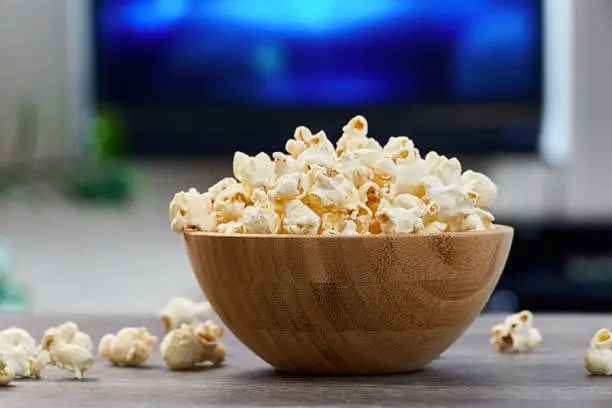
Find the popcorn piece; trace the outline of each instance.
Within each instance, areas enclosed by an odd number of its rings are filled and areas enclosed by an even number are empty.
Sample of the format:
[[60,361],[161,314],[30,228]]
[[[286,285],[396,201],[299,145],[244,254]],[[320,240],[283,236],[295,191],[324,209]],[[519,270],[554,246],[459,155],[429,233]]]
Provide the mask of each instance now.
[[327,212],[333,212],[346,206],[349,204],[357,201],[358,192],[353,183],[341,174],[336,169],[323,169],[319,167],[311,170],[311,176],[314,182],[305,198],[305,202],[316,212],[320,214]]
[[400,194],[395,197],[392,202],[392,206],[399,208],[410,209],[416,207],[424,207],[426,206],[423,200],[416,196],[411,194]]
[[324,213],[321,217],[321,229],[323,229],[323,234],[328,235],[333,235],[340,234],[344,229],[346,224],[349,219],[348,214],[339,212],[330,212]]
[[242,184],[233,184],[224,190],[219,194],[214,202],[213,208],[219,218],[224,221],[237,221],[241,218],[248,203],[247,192]]
[[608,376],[612,375],[612,334],[609,329],[603,328],[596,332],[595,336],[591,340],[589,347],[587,350],[584,362],[585,369],[590,373],[596,375],[604,375]]
[[284,231],[289,234],[302,235],[315,235],[318,233],[321,221],[316,213],[309,207],[299,200],[290,200],[285,207],[285,215],[282,221],[282,226]]
[[219,194],[226,189],[231,186],[238,183],[237,180],[232,177],[226,177],[215,184],[208,189],[208,193],[212,199],[216,199]]
[[39,346],[37,354],[29,357],[27,363],[29,368],[30,376],[40,378],[46,366],[54,364],[50,351],[45,348],[45,339],[52,338],[64,344],[68,344],[77,346],[91,352],[93,348],[93,344],[90,337],[85,333],[81,331],[76,323],[69,321],[58,326],[47,329],[43,335],[43,340]]
[[108,334],[101,339],[99,347],[99,355],[113,364],[124,366],[135,366],[144,364],[148,359],[157,340],[157,336],[153,336],[143,327],[127,327],[118,331],[116,335]]
[[453,158],[449,159],[445,156],[441,156],[436,151],[431,151],[425,157],[425,162],[428,168],[428,174],[436,177],[442,181],[447,186],[457,184],[461,184],[461,165],[457,158]]
[[503,323],[495,325],[491,331],[492,336],[491,343],[497,350],[501,352],[507,350],[514,352],[518,352],[522,350],[530,351],[534,347],[542,341],[541,333],[533,326],[533,316],[531,312],[525,310],[519,313],[507,317]]
[[289,200],[296,199],[302,199],[306,194],[310,185],[307,174],[297,173],[292,173],[290,174],[286,174],[277,179],[272,188],[268,193],[270,200],[276,203],[283,203]]
[[396,178],[396,186],[395,186],[397,194],[401,194],[406,193],[415,195],[421,193],[422,187],[420,182],[424,177],[428,175],[428,170],[427,163],[423,160],[417,157],[410,157],[410,158],[399,160],[395,170]]
[[286,147],[291,154],[296,153],[297,160],[311,167],[316,166],[331,167],[336,158],[335,150],[333,145],[328,139],[325,132],[321,131],[313,135],[309,129],[303,126],[299,126],[295,131],[294,135],[296,142],[290,146],[289,141]]
[[376,163],[385,158],[383,151],[378,149],[359,149],[351,152],[350,156],[354,157],[359,163],[370,168],[370,169],[374,170]]
[[[93,348],[93,344],[89,335],[79,330],[78,325],[72,321],[68,321],[58,326],[47,329],[42,337],[52,335],[59,339],[63,342],[77,345],[91,351]],[[42,342],[39,348],[39,352],[44,350]]]
[[197,303],[187,298],[179,297],[171,297],[165,307],[158,312],[158,316],[167,332],[178,328],[183,324],[194,325],[211,316],[213,311],[210,303],[205,301]]
[[206,362],[210,362],[214,365],[220,365],[225,361],[226,355],[226,348],[220,340],[224,334],[224,330],[210,320],[195,327],[184,324],[179,328],[171,331],[164,338],[160,346],[160,352],[164,361],[169,369],[174,370],[185,370],[194,368],[198,364]]
[[333,168],[342,174],[353,183],[354,186],[358,188],[370,180],[373,176],[373,170],[367,166],[360,163],[356,155],[350,153],[344,155],[339,159],[336,162],[333,166]]
[[408,210],[403,208],[394,208],[384,199],[375,215],[380,224],[382,233],[391,235],[400,234],[407,234],[421,231],[424,227],[423,221],[422,217],[424,213],[424,207],[414,207]]
[[337,142],[337,148],[336,150],[339,156],[343,153],[348,151],[348,144],[351,139],[360,138],[366,138],[368,131],[368,122],[362,115],[358,115],[349,120],[349,121],[342,129],[343,133]]
[[48,351],[50,356],[51,364],[63,369],[67,370],[73,373],[76,379],[81,380],[85,372],[90,369],[94,362],[94,358],[90,350],[78,345],[64,342],[58,337],[53,334],[43,336],[43,349]]
[[423,230],[420,232],[423,234],[429,235],[438,234],[445,232],[447,230],[448,226],[445,222],[434,221],[426,225],[425,226]]
[[4,338],[0,338],[0,385],[7,385],[15,379],[29,377],[29,370],[28,357],[30,353],[30,350],[26,344],[20,343],[16,344]]
[[7,329],[0,331],[0,337],[6,342],[16,347],[20,346],[25,348],[28,357],[34,356],[36,353],[36,344],[35,340],[26,330],[19,328],[13,326]]
[[280,217],[275,211],[274,205],[267,202],[262,204],[258,204],[246,208],[240,222],[244,227],[244,233],[253,234],[263,234],[278,233],[280,226]]
[[344,154],[353,152],[357,150],[368,149],[378,150],[382,150],[382,146],[375,139],[367,137],[355,137],[349,139],[346,144]]
[[331,167],[336,159],[335,155],[331,155],[316,147],[314,147],[305,149],[298,157],[298,159],[304,162],[310,167],[318,166],[325,167]]
[[31,377],[37,378],[41,378],[43,372],[46,367],[52,363],[50,352],[47,350],[40,350],[36,356],[31,357],[28,359],[30,374]]
[[454,221],[458,217],[473,214],[474,212],[473,200],[465,189],[459,185],[449,185],[438,190],[428,191],[431,202],[437,206],[437,215],[440,221]]
[[274,160],[274,178],[277,179],[285,175],[295,173],[305,173],[307,170],[307,164],[301,160],[284,154],[280,152],[275,152],[272,156]]
[[241,222],[231,221],[227,223],[225,223],[219,224],[216,229],[216,232],[220,233],[229,234],[244,234],[245,232],[245,227]]
[[462,184],[466,190],[471,191],[477,194],[478,198],[476,205],[481,208],[485,208],[491,206],[497,198],[497,186],[486,175],[470,170],[466,170],[461,176],[461,180]]
[[186,230],[213,231],[216,223],[215,217],[211,214],[212,206],[212,195],[208,193],[200,194],[195,188],[191,188],[187,193],[181,192],[175,194],[174,198],[170,204],[169,212],[171,223],[171,230],[180,234]]
[[365,204],[373,213],[377,210],[383,197],[382,191],[378,184],[370,181],[363,184],[358,190],[359,200]]
[[373,181],[380,186],[382,194],[389,198],[394,197],[397,193],[396,179],[397,173],[397,166],[391,159],[386,158],[376,163],[374,170],[374,174]]
[[390,137],[387,143],[383,149],[386,156],[390,158],[395,162],[399,159],[420,158],[420,155],[418,149],[416,149],[413,141],[407,137],[402,136],[398,137]]
[[251,157],[241,152],[236,152],[234,156],[233,169],[235,178],[244,184],[245,189],[251,191],[258,188],[266,188],[270,183],[274,174],[274,164],[269,156],[265,153],[260,153],[253,157]]
[[474,209],[474,213],[469,215],[464,218],[457,227],[454,223],[452,226],[452,231],[484,231],[488,229],[493,229],[494,227],[492,223],[494,221],[494,217],[491,213],[476,207]]

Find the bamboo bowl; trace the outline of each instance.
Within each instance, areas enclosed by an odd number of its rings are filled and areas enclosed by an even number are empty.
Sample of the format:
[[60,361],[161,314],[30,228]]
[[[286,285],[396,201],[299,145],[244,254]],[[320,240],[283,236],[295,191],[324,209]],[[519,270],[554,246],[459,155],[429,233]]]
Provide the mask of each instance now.
[[406,372],[423,368],[457,340],[481,311],[499,280],[510,250],[513,234],[512,227],[498,226],[495,230],[482,232],[448,233],[438,235],[364,236],[228,235],[194,232],[184,234],[187,252],[197,279],[205,295],[221,319],[241,342],[277,370],[316,374],[376,374]]

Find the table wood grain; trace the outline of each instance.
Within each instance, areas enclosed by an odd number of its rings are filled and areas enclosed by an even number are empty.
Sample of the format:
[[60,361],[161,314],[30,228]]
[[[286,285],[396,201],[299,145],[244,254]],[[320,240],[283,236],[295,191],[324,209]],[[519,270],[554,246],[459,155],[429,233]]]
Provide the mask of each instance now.
[[[157,350],[147,366],[142,368],[126,368],[114,367],[99,359],[83,382],[72,380],[69,373],[50,366],[40,380],[21,380],[8,387],[0,387],[0,407],[106,407],[206,407],[210,406],[223,407],[313,406],[322,407],[349,406],[416,407],[562,407],[603,407],[612,405],[612,378],[590,376],[583,368],[584,355],[590,339],[599,327],[612,327],[612,315],[535,315],[535,324],[543,333],[544,343],[530,354],[501,355],[494,352],[489,344],[489,328],[502,317],[489,315],[478,318],[460,340],[424,370],[408,374],[367,377],[321,377],[281,374],[274,371],[229,334],[226,342],[229,350],[227,366],[187,372],[173,372],[166,370]],[[155,319],[135,316],[98,316],[66,317],[0,316],[0,329],[17,324],[39,337],[47,327],[72,319],[97,342],[102,335],[125,326],[147,326],[153,333],[161,336],[161,327]]]

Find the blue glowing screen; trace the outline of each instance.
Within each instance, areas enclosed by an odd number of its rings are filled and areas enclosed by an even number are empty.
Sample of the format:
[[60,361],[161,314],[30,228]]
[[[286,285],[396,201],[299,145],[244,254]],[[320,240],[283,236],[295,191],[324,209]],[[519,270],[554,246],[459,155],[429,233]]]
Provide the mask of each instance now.
[[185,104],[270,107],[314,107],[393,106],[422,103],[535,102],[540,98],[541,4],[534,0],[99,0],[96,11],[98,76],[100,97],[110,101],[135,104]]

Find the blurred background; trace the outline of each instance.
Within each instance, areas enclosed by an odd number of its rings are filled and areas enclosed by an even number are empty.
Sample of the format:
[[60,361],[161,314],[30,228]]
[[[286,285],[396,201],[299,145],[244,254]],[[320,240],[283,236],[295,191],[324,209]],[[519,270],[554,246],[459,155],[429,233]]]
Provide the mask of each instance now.
[[434,150],[459,157],[465,167],[486,173],[499,185],[500,196],[492,211],[500,222],[516,226],[515,244],[504,275],[486,310],[510,312],[524,307],[536,311],[610,311],[612,307],[612,213],[610,111],[612,104],[612,2],[606,0],[213,0],[0,0],[0,311],[26,310],[38,313],[148,313],[162,306],[170,295],[201,297],[179,237],[168,230],[167,207],[174,192],[194,186],[202,188],[231,173],[231,156],[236,149],[251,153],[280,150],[298,124],[325,130],[334,141],[349,118],[361,112],[370,120],[371,135],[383,141],[392,135],[410,135],[422,151]]

